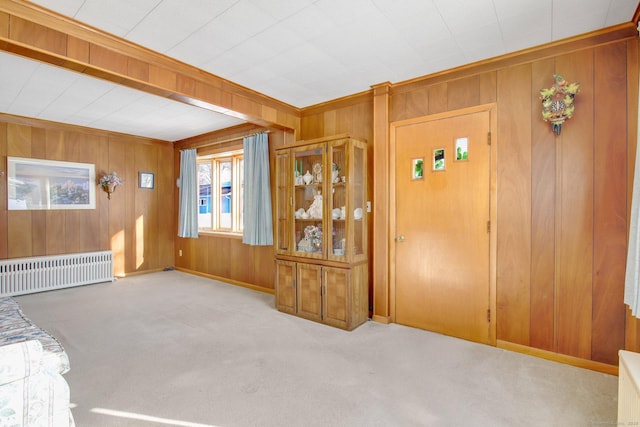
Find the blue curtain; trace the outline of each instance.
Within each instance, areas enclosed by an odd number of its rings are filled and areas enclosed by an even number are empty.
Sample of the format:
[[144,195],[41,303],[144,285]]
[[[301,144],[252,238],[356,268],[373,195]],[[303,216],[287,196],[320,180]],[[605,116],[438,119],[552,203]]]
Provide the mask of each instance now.
[[243,138],[244,160],[244,178],[243,217],[243,243],[250,245],[273,245],[270,182],[268,134],[263,133]]
[[[640,318],[640,150],[636,150],[634,177],[632,195],[630,226],[629,232],[625,279],[624,303],[628,305],[634,317]],[[640,126],[637,135],[640,142]],[[640,111],[638,118],[640,121]]]
[[188,238],[198,238],[198,183],[197,160],[197,149],[180,150],[179,202],[179,213],[178,236]]

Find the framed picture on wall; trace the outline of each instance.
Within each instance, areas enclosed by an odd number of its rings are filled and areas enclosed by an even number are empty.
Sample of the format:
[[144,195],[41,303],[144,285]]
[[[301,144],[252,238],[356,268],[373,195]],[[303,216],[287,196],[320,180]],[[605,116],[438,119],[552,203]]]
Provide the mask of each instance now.
[[444,148],[441,148],[433,150],[433,155],[432,170],[435,171],[443,171],[446,169],[445,156],[445,150]]
[[96,187],[95,168],[94,164],[68,162],[29,158],[7,157],[7,182],[8,210],[45,210],[68,209],[95,209],[95,193]]
[[148,189],[153,189],[154,187],[154,173],[148,172],[140,172],[139,175],[139,188]]
[[412,159],[412,166],[411,170],[412,174],[412,179],[414,180],[419,179],[423,179],[423,172],[424,158],[414,158],[416,159]]

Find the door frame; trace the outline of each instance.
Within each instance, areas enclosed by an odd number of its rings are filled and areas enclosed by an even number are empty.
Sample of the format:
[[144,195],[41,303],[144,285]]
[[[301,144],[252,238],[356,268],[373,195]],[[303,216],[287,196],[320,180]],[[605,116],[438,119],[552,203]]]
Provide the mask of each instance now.
[[496,299],[497,279],[496,275],[497,247],[497,232],[498,228],[497,213],[497,151],[498,147],[497,132],[497,104],[492,103],[403,120],[390,123],[389,166],[389,231],[389,284],[390,320],[396,324],[396,244],[395,240],[397,227],[396,218],[396,148],[396,128],[427,122],[482,112],[489,112],[489,130],[491,135],[490,148],[490,161],[489,216],[490,223],[489,250],[489,307],[490,311],[489,332],[489,345],[496,346],[497,338],[497,316]]

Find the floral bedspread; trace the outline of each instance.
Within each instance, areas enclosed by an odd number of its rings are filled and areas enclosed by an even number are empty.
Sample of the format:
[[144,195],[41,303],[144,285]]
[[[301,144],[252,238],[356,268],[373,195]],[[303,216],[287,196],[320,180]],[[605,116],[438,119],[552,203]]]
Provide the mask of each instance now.
[[29,340],[6,345],[0,346],[0,427],[71,427],[75,425],[70,408],[70,394],[68,385],[62,375],[55,371],[48,371],[44,364],[44,355],[41,343],[37,340]]
[[18,303],[12,297],[4,297],[0,299],[0,346],[20,342],[32,340],[36,340],[41,343],[43,350],[43,363],[46,370],[63,374],[69,371],[70,366],[68,357],[63,347],[53,336],[36,325],[24,316]]

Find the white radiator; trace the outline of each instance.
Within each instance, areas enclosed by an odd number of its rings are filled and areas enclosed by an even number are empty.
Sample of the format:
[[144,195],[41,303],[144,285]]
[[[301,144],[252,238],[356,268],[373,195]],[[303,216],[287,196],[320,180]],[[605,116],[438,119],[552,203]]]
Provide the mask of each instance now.
[[114,280],[113,267],[113,255],[111,251],[94,252],[0,260],[0,296],[9,296],[26,294]]
[[640,425],[640,354],[624,350],[620,350],[619,355],[618,404],[618,425],[623,426],[635,426]]

